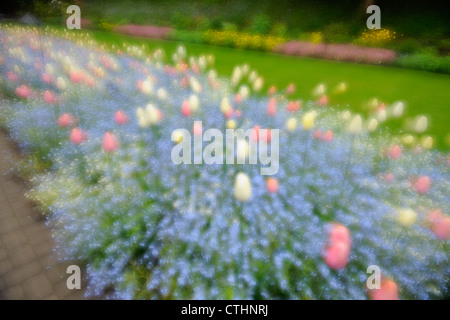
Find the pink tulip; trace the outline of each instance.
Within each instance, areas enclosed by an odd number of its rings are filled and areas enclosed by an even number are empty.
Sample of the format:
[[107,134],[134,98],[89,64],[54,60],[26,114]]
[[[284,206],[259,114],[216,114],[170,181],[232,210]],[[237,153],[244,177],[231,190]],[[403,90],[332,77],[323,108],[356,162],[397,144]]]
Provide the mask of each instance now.
[[380,289],[372,289],[370,292],[370,298],[373,300],[397,300],[399,299],[398,294],[398,288],[397,284],[393,281],[389,279],[385,279],[381,281]]
[[346,265],[348,261],[350,253],[351,244],[351,240],[350,233],[346,227],[340,224],[334,223],[332,229],[329,235],[329,245],[326,250],[325,257],[325,261],[328,266],[333,269],[338,270],[343,269]]
[[331,231],[329,237],[331,241],[331,245],[341,242],[348,246],[349,248],[351,245],[351,238],[349,230],[344,226],[340,224],[336,223],[334,223]]
[[194,122],[193,127],[193,132],[194,136],[201,136],[203,131],[202,126],[203,125],[199,122]]
[[77,128],[73,128],[70,134],[70,141],[75,144],[78,145],[82,143],[86,138],[86,134],[81,129]]
[[232,114],[233,116],[233,111],[234,111],[232,107],[230,106],[227,110],[224,115],[226,119],[227,117],[227,119],[231,118]]
[[429,212],[427,217],[432,226],[436,225],[438,223],[442,220],[444,216],[441,210],[439,209],[434,209]]
[[318,101],[318,103],[320,106],[324,106],[328,104],[328,99],[326,95],[322,95]]
[[51,76],[45,73],[43,73],[42,76],[42,81],[47,84],[51,84],[53,80]]
[[58,122],[58,126],[62,127],[66,127],[70,126],[75,122],[73,116],[67,113],[65,113],[59,117]]
[[94,79],[90,77],[87,77],[86,79],[86,83],[89,87],[93,87],[95,84]]
[[84,81],[84,75],[82,71],[72,71],[70,74],[70,80],[74,83],[80,83]]
[[278,179],[272,178],[268,178],[266,181],[266,187],[268,192],[271,193],[276,193],[278,192],[279,184],[277,180]]
[[9,74],[7,75],[9,80],[13,82],[19,81],[18,80],[18,76],[12,72],[11,71],[7,73]]
[[199,69],[197,65],[195,63],[192,67],[193,72],[197,74],[199,73]]
[[394,159],[399,159],[401,157],[402,153],[401,147],[397,145],[394,145],[389,149],[388,154],[389,158]]
[[275,94],[277,89],[276,88],[275,86],[271,86],[269,90],[268,91],[268,95],[273,95]]
[[350,250],[350,248],[343,243],[341,242],[327,248],[325,257],[325,261],[327,265],[331,268],[336,270],[340,270],[344,268],[346,265],[349,258]]
[[16,88],[15,92],[19,97],[27,99],[28,98],[31,96],[31,91],[27,86],[23,85],[17,88]]
[[395,179],[395,177],[393,173],[387,173],[384,178],[387,183],[392,183]]
[[240,118],[242,114],[243,113],[239,110],[235,110],[234,115],[235,113],[236,118]]
[[277,110],[276,109],[276,102],[275,98],[271,98],[269,102],[269,103],[268,107],[267,112],[270,116],[274,116],[275,115]]
[[286,91],[287,94],[291,94],[294,93],[295,89],[295,85],[292,83],[290,83],[287,88]]
[[143,82],[140,78],[137,82],[137,88],[140,92],[142,90],[142,86]]
[[314,133],[314,138],[317,140],[321,140],[322,138],[322,131],[320,130],[316,130]]
[[289,101],[287,108],[288,111],[291,112],[295,112],[299,110],[300,110],[301,106],[300,101]]
[[415,184],[415,188],[418,193],[421,194],[425,194],[429,192],[431,185],[431,179],[427,176],[422,176],[418,178]]
[[236,104],[240,104],[242,102],[242,98],[240,94],[236,94],[235,96],[235,100]]
[[189,82],[188,83],[188,79],[185,77],[184,76],[181,80],[181,85],[184,89],[185,88],[187,87]]
[[116,138],[112,133],[108,132],[106,132],[104,136],[103,143],[103,148],[106,152],[111,153],[118,149],[118,142]]
[[55,102],[55,97],[53,93],[51,91],[47,90],[44,93],[44,99],[45,103],[50,104],[54,104]]
[[329,142],[333,140],[334,135],[332,131],[331,130],[327,130],[323,136],[323,140],[326,142]]
[[126,124],[128,122],[128,118],[126,114],[122,111],[120,111],[120,110],[116,112],[114,118],[116,123],[120,125]]
[[182,115],[186,117],[190,117],[191,115],[191,111],[189,101],[185,100],[184,100],[181,107],[181,111]]
[[163,115],[162,111],[161,111],[158,109],[156,110],[158,121],[161,121],[163,119]]
[[450,239],[450,217],[444,217],[440,222],[436,223],[432,230],[438,239],[446,241]]

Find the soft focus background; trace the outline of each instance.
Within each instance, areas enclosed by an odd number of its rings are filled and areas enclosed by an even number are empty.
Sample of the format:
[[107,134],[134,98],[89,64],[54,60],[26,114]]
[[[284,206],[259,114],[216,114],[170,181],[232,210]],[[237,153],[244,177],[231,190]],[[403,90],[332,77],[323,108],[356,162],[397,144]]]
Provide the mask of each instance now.
[[[212,53],[222,62],[216,66],[220,73],[228,76],[236,64],[247,62],[269,80],[265,84],[268,89],[271,84],[281,88],[292,82],[296,83],[298,97],[309,97],[312,90],[320,81],[332,87],[344,80],[352,90],[350,94],[330,96],[332,104],[347,106],[356,111],[368,110],[373,98],[386,105],[400,99],[407,102],[407,117],[401,121],[392,121],[390,127],[399,132],[405,129],[415,116],[422,114],[429,116],[429,133],[433,135],[435,145],[448,150],[450,143],[450,135],[448,130],[450,102],[449,77],[439,74],[450,74],[450,32],[449,15],[445,1],[434,1],[430,3],[422,1],[335,1],[240,1],[202,0],[190,1],[188,6],[182,1],[119,1],[49,1],[23,0],[5,4],[2,9],[3,19],[16,18],[27,12],[33,13],[44,22],[54,25],[65,24],[67,5],[74,4],[80,5],[83,28],[91,29],[95,38],[109,44],[127,42],[144,45],[149,49],[160,47],[172,52],[178,43],[184,43],[191,53]],[[366,29],[366,20],[369,15],[364,11],[371,3],[380,6],[382,29],[373,31]],[[365,63],[393,66],[397,68],[376,68],[365,65],[346,64],[313,59],[301,59],[261,53],[261,51]],[[352,45],[368,47],[375,49],[362,51]],[[146,40],[122,35],[146,36]],[[414,72],[406,69],[427,71],[432,73]],[[171,41],[159,41],[154,39],[165,39]],[[200,44],[211,44],[215,46],[205,46]],[[346,45],[334,47],[337,43]]]
[[[0,119],[2,146],[0,192],[0,298],[62,298],[71,296],[53,282],[66,279],[47,259],[54,248],[62,262],[81,264],[86,283],[82,293],[94,298],[151,299],[205,298],[210,299],[444,299],[449,297],[450,181],[450,23],[445,2],[401,1],[221,1],[217,0],[177,1],[21,1],[4,4],[0,11]],[[170,150],[181,141],[179,127],[198,133],[210,128],[280,129],[280,171],[272,177],[261,176],[258,165],[174,165]],[[367,265],[380,265],[384,279],[380,291],[368,291],[365,285]],[[381,7],[381,30],[367,30],[365,8],[373,3]],[[81,7],[82,30],[68,30],[65,23],[69,4]],[[34,233],[49,238],[44,249],[39,241],[29,235],[31,210],[39,211],[32,222]],[[239,141],[236,153],[248,157],[248,142]],[[25,181],[25,188],[10,188],[18,176]],[[203,120],[203,127],[195,127],[194,120]],[[257,133],[253,140],[269,139]],[[7,136],[18,149],[8,146]]]

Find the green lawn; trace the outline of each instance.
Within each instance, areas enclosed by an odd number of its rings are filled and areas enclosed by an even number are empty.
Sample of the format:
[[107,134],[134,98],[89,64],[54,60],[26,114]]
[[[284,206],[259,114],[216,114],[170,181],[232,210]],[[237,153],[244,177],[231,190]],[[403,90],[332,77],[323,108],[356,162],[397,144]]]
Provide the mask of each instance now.
[[[331,90],[341,81],[345,81],[348,85],[348,91],[340,95],[330,94],[329,98],[330,104],[349,108],[355,111],[366,113],[365,107],[370,99],[375,97],[387,104],[400,100],[405,101],[407,108],[402,121],[391,122],[389,126],[398,132],[403,128],[404,119],[421,114],[429,115],[432,119],[428,132],[434,136],[440,149],[449,150],[449,145],[446,138],[449,133],[450,113],[450,75],[438,74],[392,67],[355,64],[309,58],[291,57],[261,52],[240,50],[215,46],[185,43],[189,54],[214,54],[216,58],[216,68],[219,74],[230,76],[234,65],[247,63],[264,77],[266,86],[274,84],[278,88],[285,88],[289,82],[295,82],[297,89],[297,96],[303,99],[312,99],[311,91],[320,82],[324,82]],[[165,49],[168,54],[172,53],[179,43],[171,41],[152,40],[99,31],[91,32],[97,40],[109,44],[126,42],[132,44],[143,44],[150,49],[161,47]]]

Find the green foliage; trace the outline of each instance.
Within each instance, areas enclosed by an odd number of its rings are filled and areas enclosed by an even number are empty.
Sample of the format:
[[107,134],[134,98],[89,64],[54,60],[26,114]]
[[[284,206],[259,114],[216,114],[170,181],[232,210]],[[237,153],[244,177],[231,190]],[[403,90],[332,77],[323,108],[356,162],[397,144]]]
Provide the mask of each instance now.
[[97,25],[98,29],[104,31],[112,31],[116,26],[116,25],[111,23],[106,20],[101,20]]
[[211,20],[206,17],[202,17],[198,20],[197,25],[197,29],[200,31],[206,31],[212,28],[212,24]]
[[262,34],[267,34],[270,32],[271,26],[271,22],[270,18],[266,15],[262,14],[260,14],[254,17],[252,24],[250,28],[251,33]]
[[214,18],[211,22],[211,29],[214,30],[222,30],[223,26],[222,21],[220,19],[216,18]]
[[323,32],[324,36],[324,41],[328,43],[346,43],[351,41],[350,31],[349,28],[348,24],[342,23],[344,22],[340,22],[338,23],[334,23],[330,24],[324,28]]
[[225,31],[238,31],[238,28],[236,24],[227,22],[223,22],[222,25],[222,30]]
[[170,39],[178,41],[196,43],[204,43],[203,32],[199,31],[176,30],[175,30],[170,35]]
[[417,54],[407,55],[399,57],[396,61],[398,65],[402,67],[420,70],[424,71],[444,73],[450,74],[450,56],[442,57],[438,56],[434,54],[426,53],[419,53]]
[[391,48],[398,52],[398,53],[405,54],[409,54],[418,53],[422,48],[422,47],[419,41],[415,39],[405,39],[405,40],[392,44]]
[[189,30],[192,25],[192,21],[190,17],[179,12],[175,12],[171,17],[170,21],[171,23],[176,29],[181,30]]
[[273,27],[271,33],[271,34],[275,36],[280,37],[286,38],[288,33],[288,31],[287,27],[285,23],[275,23]]

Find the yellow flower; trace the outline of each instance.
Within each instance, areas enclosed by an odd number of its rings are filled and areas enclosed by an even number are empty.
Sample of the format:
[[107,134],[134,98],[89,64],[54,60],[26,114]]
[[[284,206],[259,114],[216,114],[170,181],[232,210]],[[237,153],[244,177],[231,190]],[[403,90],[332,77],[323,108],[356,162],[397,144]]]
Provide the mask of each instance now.
[[308,112],[304,114],[301,120],[304,130],[308,130],[312,129],[314,125],[315,113],[311,112]]
[[413,225],[416,221],[418,216],[416,212],[411,209],[399,209],[397,219],[399,223],[405,227],[409,227]]

